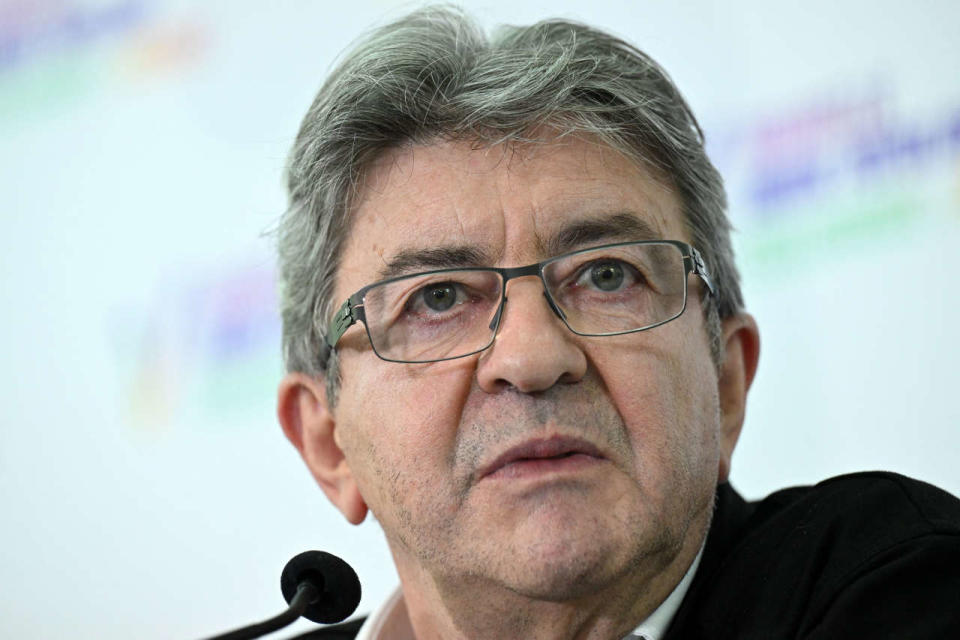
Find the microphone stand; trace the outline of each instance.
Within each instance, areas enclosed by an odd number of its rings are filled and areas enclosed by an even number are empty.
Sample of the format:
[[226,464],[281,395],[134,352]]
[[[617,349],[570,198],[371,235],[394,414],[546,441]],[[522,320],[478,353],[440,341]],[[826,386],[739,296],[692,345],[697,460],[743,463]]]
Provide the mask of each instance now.
[[297,592],[290,602],[289,608],[280,614],[264,621],[209,638],[206,640],[250,640],[267,634],[289,625],[302,615],[307,606],[317,600],[319,595],[314,585],[308,582],[301,582],[297,588]]
[[222,634],[210,637],[205,640],[252,640],[287,626],[301,616],[322,624],[336,623],[346,618],[355,610],[361,599],[361,586],[355,571],[342,559],[321,551],[307,551],[297,555],[286,564],[281,575],[281,591],[290,608],[273,618]]

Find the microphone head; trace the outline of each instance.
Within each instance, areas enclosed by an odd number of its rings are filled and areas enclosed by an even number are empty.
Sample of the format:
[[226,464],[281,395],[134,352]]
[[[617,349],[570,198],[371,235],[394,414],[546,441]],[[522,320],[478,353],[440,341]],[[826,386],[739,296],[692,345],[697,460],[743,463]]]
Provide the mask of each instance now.
[[303,580],[313,584],[319,596],[307,606],[302,615],[312,621],[324,624],[330,624],[342,621],[353,613],[361,600],[361,587],[357,575],[350,565],[338,557],[322,551],[307,551],[297,555],[288,562],[281,575],[281,589],[284,597],[289,604],[296,594],[298,586]]

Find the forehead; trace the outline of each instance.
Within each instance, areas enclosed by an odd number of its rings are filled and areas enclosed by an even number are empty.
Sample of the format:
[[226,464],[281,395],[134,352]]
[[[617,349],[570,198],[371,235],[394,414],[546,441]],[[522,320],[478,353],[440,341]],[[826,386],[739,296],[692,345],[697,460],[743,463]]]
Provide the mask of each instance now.
[[570,137],[556,142],[513,144],[479,148],[467,142],[443,142],[388,151],[369,168],[352,211],[351,229],[342,255],[337,286],[338,298],[390,274],[399,257],[433,252],[471,263],[504,266],[525,264],[551,257],[558,248],[570,250],[591,244],[637,239],[688,240],[679,201],[665,180],[657,180],[651,173],[608,146],[587,139]]

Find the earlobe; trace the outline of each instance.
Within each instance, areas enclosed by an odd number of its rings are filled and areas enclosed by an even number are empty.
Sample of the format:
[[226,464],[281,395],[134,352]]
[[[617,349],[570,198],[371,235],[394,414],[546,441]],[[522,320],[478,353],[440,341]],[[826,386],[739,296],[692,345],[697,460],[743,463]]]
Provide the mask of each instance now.
[[301,373],[286,374],[279,386],[277,406],[278,419],[287,438],[299,452],[311,473],[328,498],[344,515],[349,522],[357,525],[365,519],[368,508],[360,493],[346,458],[336,439],[336,422],[326,400],[324,381]]
[[726,482],[730,473],[732,455],[741,431],[745,415],[746,398],[758,365],[760,345],[759,332],[754,318],[748,314],[742,313],[723,320],[723,334],[725,357],[719,372],[718,389],[721,415],[720,448],[720,458],[718,468],[718,483]]

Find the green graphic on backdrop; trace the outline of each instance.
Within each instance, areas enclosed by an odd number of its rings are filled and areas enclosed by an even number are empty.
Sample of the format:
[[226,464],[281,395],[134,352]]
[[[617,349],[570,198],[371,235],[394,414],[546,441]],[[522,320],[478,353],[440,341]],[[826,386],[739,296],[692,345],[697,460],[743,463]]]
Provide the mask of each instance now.
[[122,90],[125,85],[156,81],[198,65],[208,45],[207,31],[197,16],[188,15],[154,15],[146,3],[127,0],[90,8],[78,3],[46,2],[45,11],[25,12],[25,17],[19,20],[3,15],[8,22],[0,32],[0,133],[59,115],[101,94]]

